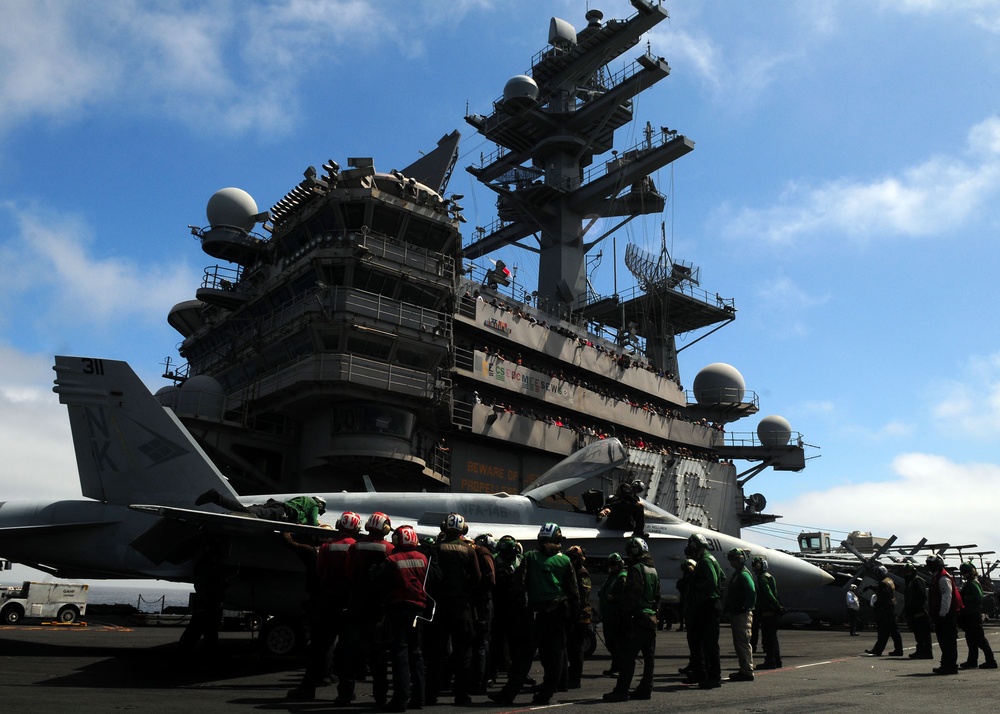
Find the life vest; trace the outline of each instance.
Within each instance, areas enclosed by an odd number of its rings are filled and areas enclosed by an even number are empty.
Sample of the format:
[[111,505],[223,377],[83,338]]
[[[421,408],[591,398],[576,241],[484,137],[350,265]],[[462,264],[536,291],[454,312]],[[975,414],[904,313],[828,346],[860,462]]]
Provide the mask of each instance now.
[[941,596],[939,588],[939,582],[942,577],[947,578],[951,588],[952,596],[948,614],[960,612],[964,607],[960,592],[952,575],[944,570],[932,577],[931,585],[928,590],[930,613],[933,617],[938,617],[940,612],[941,600]]

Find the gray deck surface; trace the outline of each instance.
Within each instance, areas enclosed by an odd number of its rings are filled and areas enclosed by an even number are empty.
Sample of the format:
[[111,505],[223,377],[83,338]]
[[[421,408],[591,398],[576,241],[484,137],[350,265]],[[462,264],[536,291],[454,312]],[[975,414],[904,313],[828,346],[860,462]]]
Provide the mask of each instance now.
[[[88,627],[0,626],[0,700],[4,712],[222,712],[255,710],[285,712],[374,711],[370,682],[359,682],[357,703],[341,710],[332,706],[336,687],[320,688],[313,702],[286,701],[285,692],[300,681],[302,660],[260,657],[247,632],[223,633],[219,655],[212,659],[179,656],[176,644],[180,629],[115,627],[90,620]],[[685,634],[663,630],[657,639],[656,682],[652,700],[613,704],[601,702],[601,694],[613,688],[613,680],[600,674],[609,664],[603,645],[585,665],[582,689],[556,694],[547,710],[579,705],[596,712],[720,711],[729,712],[918,711],[937,705],[962,712],[995,711],[1000,682],[1000,670],[968,670],[954,676],[935,676],[930,671],[937,661],[863,655],[876,639],[873,631],[851,638],[842,630],[780,630],[784,669],[758,672],[754,682],[725,684],[719,689],[705,691],[682,684],[676,670],[687,662]],[[532,709],[530,693],[523,693],[513,707],[502,707],[479,695],[467,710],[520,711]],[[723,677],[735,669],[729,630],[722,627]],[[446,694],[437,707],[424,707],[426,712],[458,711]],[[987,635],[994,649],[1000,648],[1000,628],[987,626]],[[903,632],[906,655],[913,651],[912,637]],[[959,661],[966,657],[965,640],[959,639]],[[531,675],[541,678],[537,661]]]

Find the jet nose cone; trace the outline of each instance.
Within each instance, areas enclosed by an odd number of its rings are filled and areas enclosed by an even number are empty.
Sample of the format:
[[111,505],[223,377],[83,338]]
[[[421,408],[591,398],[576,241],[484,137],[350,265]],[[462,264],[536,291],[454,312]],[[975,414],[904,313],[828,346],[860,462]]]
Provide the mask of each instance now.
[[834,582],[833,576],[817,567],[797,557],[776,551],[773,551],[767,555],[770,570],[775,574],[780,589],[800,589],[818,587]]

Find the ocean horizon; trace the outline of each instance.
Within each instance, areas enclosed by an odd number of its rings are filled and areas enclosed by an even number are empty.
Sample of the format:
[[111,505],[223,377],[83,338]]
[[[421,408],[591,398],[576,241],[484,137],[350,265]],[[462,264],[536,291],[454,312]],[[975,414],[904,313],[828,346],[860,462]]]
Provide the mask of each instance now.
[[[141,584],[123,585],[118,582],[107,583],[89,582],[87,605],[130,605],[142,612],[158,612],[167,607],[184,607],[188,605],[189,597],[193,590],[190,585],[174,584],[157,581],[145,581]],[[10,582],[4,581],[1,586],[20,586],[23,582]]]

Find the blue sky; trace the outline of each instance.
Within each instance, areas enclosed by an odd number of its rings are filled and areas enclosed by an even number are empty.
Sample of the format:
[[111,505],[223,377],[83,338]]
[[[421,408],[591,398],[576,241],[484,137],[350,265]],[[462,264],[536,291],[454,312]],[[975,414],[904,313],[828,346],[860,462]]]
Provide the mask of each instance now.
[[[699,368],[713,362],[730,362],[760,397],[761,414],[782,414],[817,449],[802,474],[762,473],[749,483],[783,519],[786,537],[803,527],[876,533],[1000,547],[991,523],[1000,470],[996,453],[1000,424],[1000,336],[995,328],[1000,211],[1000,3],[996,0],[810,0],[761,3],[679,0],[667,3],[671,16],[648,38],[653,52],[670,62],[672,75],[637,99],[635,125],[619,130],[620,147],[637,142],[646,121],[678,130],[696,141],[696,150],[654,178],[672,203],[665,218],[671,254],[701,267],[702,288],[736,300],[736,323],[681,353],[682,382],[689,388]],[[80,494],[65,414],[51,390],[53,353],[77,353],[128,360],[154,390],[165,384],[158,376],[180,338],[165,322],[170,306],[193,297],[205,267],[213,264],[186,227],[205,224],[204,204],[219,187],[239,185],[267,209],[299,180],[306,166],[371,155],[380,171],[405,167],[454,128],[463,131],[460,164],[449,189],[463,194],[469,230],[492,219],[492,200],[463,169],[491,150],[462,120],[466,112],[487,114],[509,78],[528,69],[531,56],[544,47],[551,15],[583,27],[585,3],[472,0],[426,3],[296,0],[262,2],[0,1],[7,30],[0,37],[0,448],[4,456],[0,498],[68,498]],[[618,232],[619,262],[627,240],[658,251],[657,220]],[[537,275],[526,254],[511,249],[499,253],[529,287]],[[626,0],[595,2],[608,19],[633,14]],[[609,243],[597,288],[612,293]],[[789,540],[750,531],[744,535],[768,545],[794,547]],[[733,427],[753,432],[759,417]],[[619,291],[628,283],[620,263]]]

